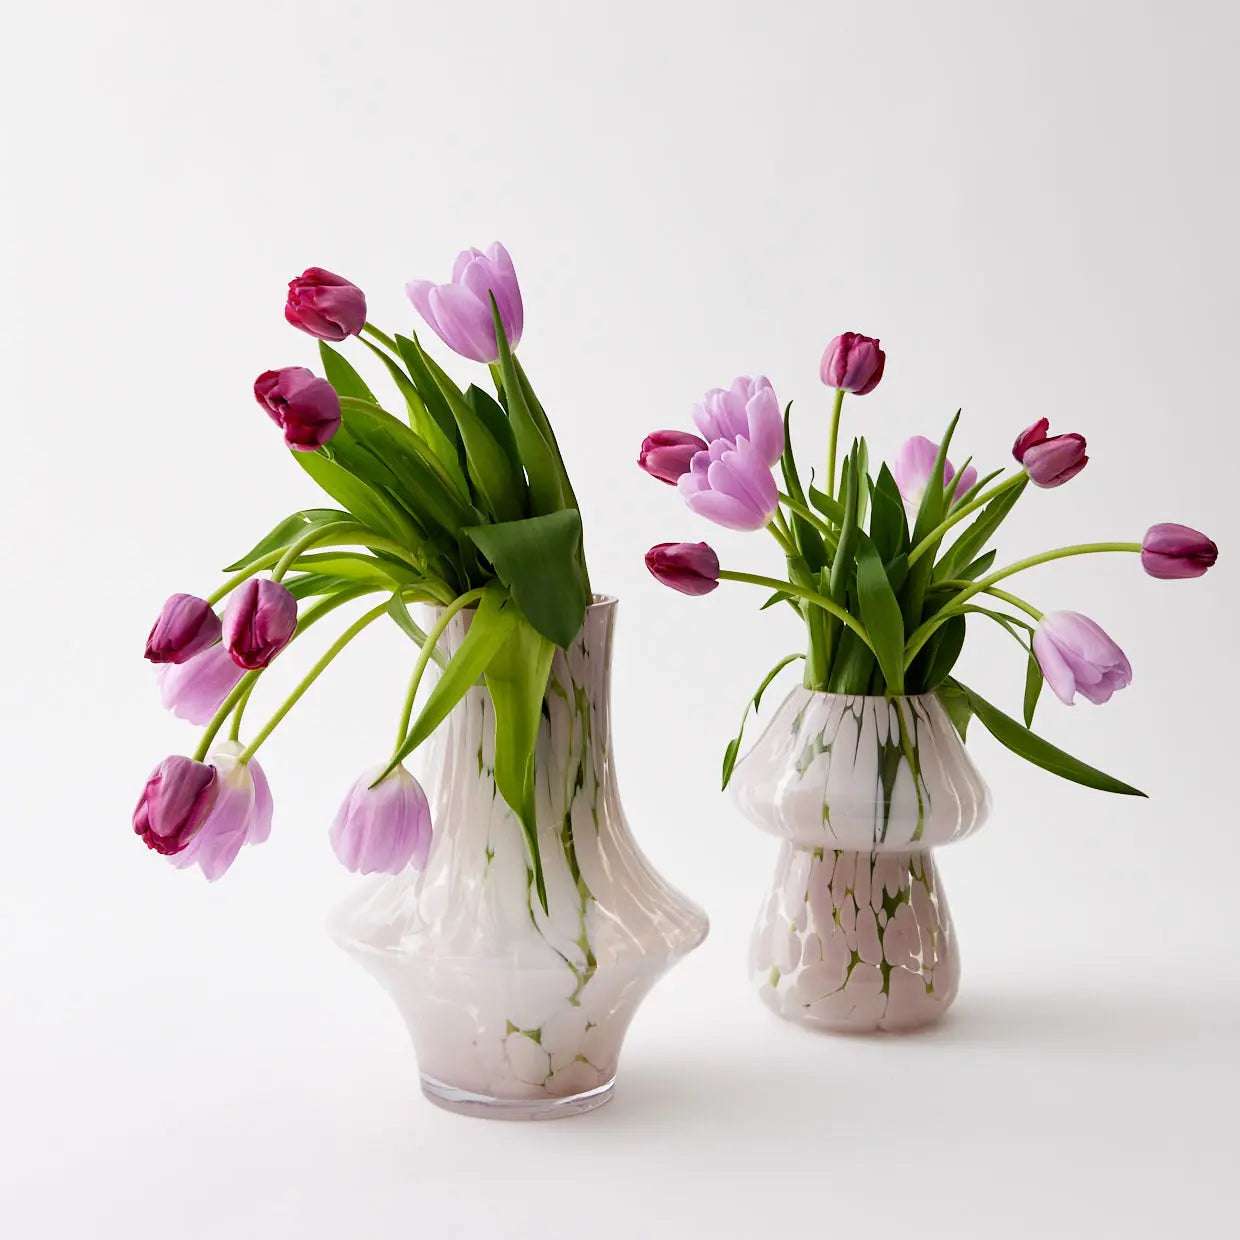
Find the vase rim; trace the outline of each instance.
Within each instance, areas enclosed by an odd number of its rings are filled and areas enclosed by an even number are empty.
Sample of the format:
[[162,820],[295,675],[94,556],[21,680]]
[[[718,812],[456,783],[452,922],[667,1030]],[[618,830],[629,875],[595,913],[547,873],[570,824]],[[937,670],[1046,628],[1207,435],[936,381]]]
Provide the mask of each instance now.
[[[587,613],[604,611],[617,607],[619,600],[617,595],[596,593],[592,594],[591,600],[586,609]],[[439,603],[429,603],[428,605],[436,612],[442,612],[446,605]],[[476,611],[476,605],[471,605],[461,610],[466,613],[472,613]]]
[[917,701],[938,697],[938,690],[931,690],[923,693],[890,695],[884,694],[874,695],[810,689],[800,684],[793,691],[799,690],[804,693],[814,697],[833,698],[871,702]]

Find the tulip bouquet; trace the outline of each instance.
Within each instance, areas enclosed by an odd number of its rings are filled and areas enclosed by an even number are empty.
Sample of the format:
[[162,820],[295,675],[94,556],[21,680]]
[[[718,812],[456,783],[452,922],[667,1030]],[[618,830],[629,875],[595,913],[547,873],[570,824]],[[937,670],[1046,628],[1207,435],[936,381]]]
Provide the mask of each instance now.
[[[659,581],[687,595],[705,595],[725,580],[763,587],[771,593],[763,606],[790,605],[806,622],[807,648],[778,662],[747,705],[740,729],[776,675],[795,660],[804,659],[804,685],[811,690],[857,695],[939,694],[962,737],[974,715],[1002,743],[1026,759],[1070,780],[1108,791],[1140,795],[1136,789],[1074,758],[1029,731],[1044,683],[1068,706],[1080,695],[1101,704],[1131,681],[1130,664],[1117,644],[1091,619],[1070,611],[1044,612],[1005,587],[1008,579],[1053,559],[1115,552],[1139,554],[1147,575],[1164,580],[1199,576],[1214,564],[1218,549],[1206,535],[1179,524],[1154,524],[1141,542],[1084,543],[1045,551],[997,568],[992,540],[1027,487],[1056,489],[1080,474],[1089,460],[1081,434],[1052,435],[1045,417],[1019,435],[1014,445],[1015,471],[996,470],[980,478],[970,458],[958,472],[948,460],[959,412],[938,444],[920,436],[906,441],[891,467],[883,462],[872,476],[865,438],[857,438],[837,469],[840,420],[845,396],[870,394],[882,379],[886,359],[878,340],[847,332],[831,341],[821,361],[821,380],[834,391],[828,451],[821,490],[799,470],[791,444],[790,405],[782,412],[767,378],[738,378],[729,389],[712,389],[692,412],[700,435],[678,430],[654,432],[642,445],[638,464],[659,481],[676,486],[691,510],[731,530],[768,530],[787,560],[787,579],[721,568],[717,554],[707,543],[663,543],[647,552],[646,565]],[[1026,666],[1022,725],[952,676],[972,616],[997,624],[1023,648]],[[724,752],[723,783],[728,784],[741,742],[739,734]]]
[[[472,361],[488,364],[496,396],[473,384],[462,390],[425,351],[417,336],[389,335],[367,322],[365,295],[355,284],[315,267],[290,282],[285,315],[290,324],[318,339],[324,378],[298,366],[264,372],[254,384],[255,399],[281,431],[293,458],[337,506],[294,512],[227,569],[228,578],[208,597],[176,593],[165,603],[146,643],[168,708],[205,729],[193,757],[169,756],[150,775],[133,818],[134,829],[152,849],[215,880],[233,863],[242,845],[262,842],[269,835],[273,800],[255,754],[343,647],[378,620],[394,622],[417,646],[392,753],[355,781],[329,833],[338,858],[353,871],[394,873],[426,860],[432,834],[427,797],[403,764],[472,686],[484,680],[495,708],[495,784],[523,825],[540,899],[546,904],[534,825],[534,751],[552,655],[578,635],[590,594],[577,502],[549,421],[514,351],[523,333],[523,303],[511,259],[499,244],[459,255],[449,284],[414,281],[406,287],[413,305],[446,346]],[[245,731],[245,712],[266,668],[305,632],[344,604],[369,596],[379,600],[341,633],[286,699],[252,735]],[[390,413],[333,343],[357,337],[389,374],[405,418]],[[471,608],[469,631],[450,661],[437,648],[451,619]],[[421,602],[441,609],[428,633],[413,622],[408,605]],[[442,672],[414,718],[419,688],[432,659]]]

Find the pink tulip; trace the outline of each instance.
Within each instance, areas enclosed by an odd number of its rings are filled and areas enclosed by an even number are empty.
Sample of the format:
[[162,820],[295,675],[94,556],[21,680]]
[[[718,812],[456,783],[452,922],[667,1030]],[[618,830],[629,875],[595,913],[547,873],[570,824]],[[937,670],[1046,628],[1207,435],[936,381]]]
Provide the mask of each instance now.
[[254,383],[255,397],[266,409],[272,420],[283,430],[286,446],[298,451],[314,451],[332,439],[342,422],[339,396],[328,381],[317,377],[305,367],[286,367],[262,373]]
[[663,584],[689,596],[702,596],[716,589],[718,585],[720,566],[716,552],[705,542],[693,543],[664,543],[654,546],[646,553],[645,563],[652,575]]
[[178,717],[198,726],[207,725],[244,674],[223,643],[217,643],[183,663],[156,665],[156,676],[163,706]]
[[217,775],[214,767],[179,755],[165,758],[149,777],[133,815],[133,827],[150,848],[165,855],[175,854],[188,847],[213,809],[217,794]]
[[1144,569],[1152,577],[1163,579],[1179,579],[1199,577],[1216,563],[1218,552],[1216,544],[1204,534],[1189,527],[1174,523],[1161,523],[1153,526],[1148,530],[1143,541],[1141,558]]
[[1072,705],[1077,691],[1097,705],[1107,702],[1114,692],[1127,686],[1132,680],[1131,666],[1121,649],[1095,622],[1077,612],[1048,612],[1041,618],[1033,637],[1033,651],[1048,685],[1063,704]]
[[499,354],[490,297],[493,293],[509,347],[515,349],[521,338],[523,327],[523,302],[511,258],[503,246],[496,241],[484,253],[476,249],[461,251],[455,262],[450,283],[439,285],[423,280],[410,281],[406,286],[406,292],[414,306],[443,342],[456,352],[475,361],[488,363],[497,361]]
[[[913,436],[903,444],[896,458],[893,473],[901,494],[906,503],[914,507],[919,506],[928,483],[932,477],[940,446],[923,436]],[[953,500],[959,499],[971,489],[977,480],[977,470],[972,466],[967,466],[958,478],[954,467],[949,460],[944,464],[943,481]]]
[[149,634],[145,650],[145,659],[157,664],[181,664],[218,642],[221,634],[221,620],[205,600],[189,594],[175,594],[166,601]]
[[213,807],[186,847],[170,858],[173,866],[184,868],[197,864],[208,881],[214,882],[231,866],[244,844],[258,844],[266,841],[270,834],[273,805],[268,780],[255,759],[244,765],[237,760],[243,748],[235,742],[226,742],[210,758],[217,774],[217,793]]
[[778,401],[769,380],[764,376],[753,378],[743,376],[735,379],[729,389],[713,388],[706,393],[701,404],[695,405],[692,411],[693,420],[709,444],[722,439],[729,448],[735,447],[738,438],[743,437],[750,442],[769,466],[775,465],[782,455],[784,446],[784,424]]
[[1022,464],[1034,485],[1048,489],[1062,485],[1078,474],[1088,462],[1085,437],[1075,433],[1047,437],[1050,420],[1043,418],[1022,432],[1013,447],[1013,456]]
[[320,340],[339,342],[351,335],[359,335],[366,320],[367,308],[364,292],[350,281],[321,268],[311,267],[289,282],[285,313],[286,321]]
[[269,579],[252,578],[236,590],[224,614],[222,625],[224,642],[233,660],[239,667],[251,670],[265,668],[291,641],[297,625],[297,603],[283,585]]
[[639,467],[659,481],[672,485],[689,469],[693,455],[708,448],[708,444],[697,436],[687,432],[672,430],[660,430],[648,435],[643,442],[638,460]]
[[692,459],[690,471],[678,479],[678,488],[691,510],[724,527],[739,530],[757,530],[769,523],[778,507],[778,492],[769,466],[759,450],[743,436],[737,439],[735,447],[729,447],[726,440],[716,440],[707,451],[699,452]]
[[881,380],[885,366],[885,354],[878,339],[848,332],[835,338],[829,343],[820,363],[820,376],[825,385],[860,395],[869,394]]
[[384,768],[376,767],[364,773],[354,784],[338,812],[330,830],[330,841],[337,857],[349,870],[362,873],[398,873],[412,862],[419,869],[425,869],[432,840],[432,830],[429,805],[423,789],[402,764],[375,787],[370,786]]

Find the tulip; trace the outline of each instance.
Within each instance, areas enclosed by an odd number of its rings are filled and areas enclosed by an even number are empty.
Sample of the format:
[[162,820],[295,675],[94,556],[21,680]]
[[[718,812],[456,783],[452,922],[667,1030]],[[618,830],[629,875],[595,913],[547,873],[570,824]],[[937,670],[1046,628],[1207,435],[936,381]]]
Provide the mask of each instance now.
[[189,594],[175,594],[166,601],[149,634],[145,650],[145,659],[157,664],[181,664],[218,642],[221,635],[221,620],[205,600]]
[[724,527],[739,530],[757,530],[768,524],[778,507],[778,492],[770,468],[757,448],[742,435],[731,448],[725,440],[716,440],[707,451],[697,453],[692,459],[690,471],[679,478],[677,486],[690,509]]
[[1075,433],[1047,437],[1050,421],[1043,417],[1020,434],[1013,448],[1013,456],[1022,464],[1034,485],[1048,489],[1062,485],[1081,471],[1088,462],[1085,437]]
[[701,596],[717,589],[720,567],[716,552],[705,542],[693,543],[664,543],[654,546],[646,553],[645,563],[652,575],[663,584],[690,596]]
[[359,335],[366,321],[367,311],[366,299],[362,290],[351,282],[322,268],[312,267],[289,282],[287,299],[284,312],[286,320],[292,325],[321,340],[339,342],[351,335]]
[[283,585],[269,579],[251,578],[235,592],[224,614],[222,625],[224,642],[233,660],[239,667],[251,670],[265,668],[291,641],[297,625],[297,603]]
[[1204,534],[1189,527],[1174,523],[1160,523],[1148,529],[1142,544],[1141,561],[1148,575],[1162,579],[1177,579],[1199,577],[1216,563],[1218,551],[1216,544]]
[[362,873],[398,873],[412,861],[419,870],[425,868],[432,840],[432,830],[429,805],[423,789],[402,764],[375,786],[371,786],[384,768],[376,767],[364,773],[354,784],[340,808],[330,829],[330,841],[337,857],[349,870]]
[[244,674],[223,643],[217,643],[181,664],[162,664],[155,668],[163,706],[179,718],[200,726],[208,723]]
[[777,399],[769,380],[763,376],[752,378],[744,376],[736,378],[729,389],[713,388],[706,393],[701,404],[694,406],[692,414],[695,423],[708,442],[724,439],[729,447],[734,447],[738,438],[743,436],[756,448],[768,465],[772,466],[779,461],[784,449],[784,423]]
[[339,397],[332,385],[303,367],[286,367],[278,370],[263,372],[254,383],[255,398],[263,405],[274,422],[283,430],[286,446],[299,451],[313,451],[331,440],[342,422]]
[[[908,504],[914,507],[919,506],[928,483],[933,473],[940,446],[922,436],[914,436],[903,444],[896,458],[893,472],[901,495]],[[944,463],[943,482],[953,499],[958,499],[969,491],[977,481],[977,470],[970,465],[957,477],[954,467],[949,460]]]
[[1114,692],[1127,686],[1131,681],[1131,666],[1121,649],[1096,623],[1081,614],[1070,612],[1050,612],[1043,616],[1033,636],[1033,652],[1047,682],[1055,694],[1064,704],[1072,705],[1077,691],[1097,705],[1107,702]]
[[637,463],[646,472],[661,482],[674,485],[683,474],[688,472],[692,458],[697,452],[708,449],[708,444],[697,436],[687,432],[672,430],[660,430],[648,435],[643,442]]
[[217,773],[214,767],[182,756],[170,756],[160,763],[148,779],[133,815],[134,829],[152,849],[166,855],[176,854],[188,847],[213,809],[218,789]]
[[885,353],[880,347],[880,340],[853,333],[847,332],[829,342],[821,361],[820,376],[825,385],[860,395],[869,394],[882,378],[885,365]]
[[259,764],[252,758],[246,765],[237,760],[243,748],[236,742],[226,742],[210,758],[217,775],[217,793],[213,807],[187,846],[170,859],[177,868],[185,868],[197,864],[208,881],[214,882],[228,870],[244,844],[259,844],[269,839],[273,806],[269,784]]
[[503,246],[496,241],[483,253],[475,248],[461,252],[455,262],[450,283],[439,285],[423,280],[410,281],[406,286],[406,292],[414,306],[445,344],[459,354],[476,361],[488,363],[497,361],[499,355],[491,303],[493,294],[509,347],[515,349],[521,338],[523,327],[523,302],[511,258]]

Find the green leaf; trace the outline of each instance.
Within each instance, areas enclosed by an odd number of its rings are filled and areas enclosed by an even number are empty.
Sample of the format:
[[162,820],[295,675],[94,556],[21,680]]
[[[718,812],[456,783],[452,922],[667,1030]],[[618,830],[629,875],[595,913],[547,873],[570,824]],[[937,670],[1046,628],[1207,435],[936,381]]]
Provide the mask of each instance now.
[[943,519],[946,514],[946,489],[944,483],[944,476],[947,458],[953,436],[961,414],[959,409],[950,422],[940,444],[935,463],[926,485],[916,519],[912,540],[914,545],[919,544]]
[[904,504],[898,486],[888,466],[884,463],[881,468],[873,491],[870,535],[884,563],[890,562],[898,555],[909,551],[909,534]]
[[955,682],[948,680],[937,691],[937,695],[949,716],[962,741],[966,741],[968,724],[973,715],[968,698]]
[[1024,723],[1027,728],[1031,726],[1044,682],[1044,678],[1039,663],[1031,651],[1028,658],[1023,703],[1023,713]]
[[528,500],[527,487],[514,434],[504,410],[482,389],[471,384],[465,395],[462,410],[453,406],[465,445],[471,473],[494,518],[499,521],[516,520],[526,515]]
[[864,529],[870,502],[872,489],[868,471],[868,449],[865,437],[860,437],[854,450],[856,462],[856,471],[859,489],[857,521],[859,526]]
[[359,374],[343,355],[331,347],[327,342],[319,340],[319,350],[326,378],[340,397],[350,396],[374,403],[375,398]]
[[[811,483],[808,489],[809,500],[813,507],[829,520],[837,525],[842,526],[845,520],[845,510],[842,504],[828,496]],[[843,495],[843,487],[840,494]]]
[[491,563],[499,580],[509,589],[516,604],[535,629],[558,646],[566,648],[576,637],[584,620],[587,602],[577,557],[581,534],[580,516],[574,508],[506,523],[468,527],[463,531]]
[[[414,621],[400,592],[394,592],[387,606],[388,613],[404,633],[420,648],[424,647],[429,638],[427,633]],[[437,646],[431,653],[432,660],[442,669],[447,667],[448,659]]]
[[298,557],[294,564],[297,569],[342,578],[356,583],[372,585],[376,588],[393,590],[400,586],[411,586],[423,579],[406,564],[385,560],[361,553],[333,549],[323,553],[309,553]]
[[453,393],[459,399],[463,399],[460,391],[445,374],[422,349],[416,335],[411,339],[398,334],[395,338],[398,348],[427,411],[439,426],[444,436],[455,445],[458,441],[458,431],[445,392]]
[[993,564],[997,555],[997,551],[993,549],[979,557],[956,574],[956,579],[960,580],[973,581],[985,574]]
[[1022,494],[1028,482],[1027,475],[1016,485],[992,499],[944,554],[936,565],[934,571],[935,578],[941,580],[959,578],[958,570],[973,561],[993,536]]
[[854,550],[859,532],[857,520],[859,489],[855,458],[856,442],[844,465],[842,487],[843,505],[838,544],[832,563],[829,592],[834,601],[843,604],[849,576],[852,570]]
[[856,568],[856,585],[861,619],[870,638],[890,694],[901,694],[904,690],[904,626],[899,604],[892,589],[879,553],[871,540],[863,535],[859,539]]
[[765,691],[784,668],[796,660],[805,658],[804,654],[798,652],[784,657],[768,672],[747,704],[743,713],[740,728],[736,737],[730,741],[725,750],[722,772],[722,786],[725,790],[732,775],[747,720],[751,709],[758,710]]
[[1084,763],[1039,737],[1006,715],[966,686],[952,680],[966,696],[973,713],[1000,743],[1028,761],[1068,780],[1100,790],[1124,795],[1145,796],[1143,792]]
[[777,591],[770,596],[762,605],[759,610],[766,610],[775,605],[781,602],[794,602],[791,596],[782,591]]
[[781,469],[789,495],[803,505],[807,502],[800,480],[792,445],[790,417],[793,402],[789,401],[785,409],[784,420],[785,443],[781,461]]
[[282,583],[292,596],[299,601],[311,597],[335,595],[349,590],[358,596],[368,591],[358,587],[356,582],[321,573],[292,573],[285,577]]
[[245,555],[223,569],[225,573],[237,572],[256,560],[287,548],[295,541],[314,527],[350,520],[353,514],[337,509],[306,509],[289,515],[277,525]]
[[324,491],[341,504],[357,521],[410,547],[415,547],[425,540],[426,532],[405,509],[385,494],[382,488],[376,488],[356,476],[347,468],[320,452],[292,452],[293,457]]
[[966,621],[964,615],[956,615],[944,623],[919,654],[910,673],[916,678],[911,682],[919,685],[917,692],[926,693],[935,691],[949,675],[960,655],[966,635]]

